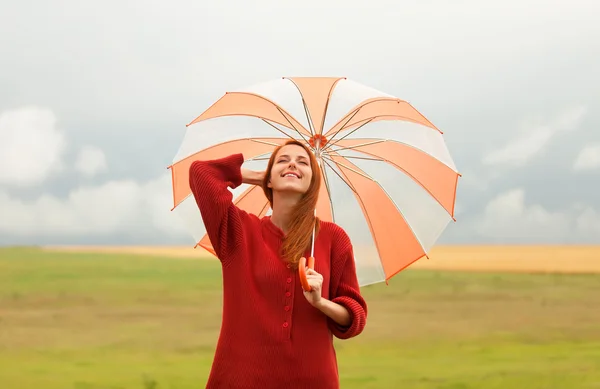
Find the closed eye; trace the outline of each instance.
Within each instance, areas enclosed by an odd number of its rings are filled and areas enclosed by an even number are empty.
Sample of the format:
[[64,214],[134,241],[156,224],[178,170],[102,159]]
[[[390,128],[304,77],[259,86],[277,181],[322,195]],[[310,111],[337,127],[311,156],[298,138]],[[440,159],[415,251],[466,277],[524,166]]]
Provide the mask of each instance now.
[[[287,163],[291,160],[290,157],[284,156],[280,157],[282,158],[277,159],[277,163]],[[308,166],[309,164],[309,163],[307,159],[303,157],[299,157],[299,159],[295,162]]]

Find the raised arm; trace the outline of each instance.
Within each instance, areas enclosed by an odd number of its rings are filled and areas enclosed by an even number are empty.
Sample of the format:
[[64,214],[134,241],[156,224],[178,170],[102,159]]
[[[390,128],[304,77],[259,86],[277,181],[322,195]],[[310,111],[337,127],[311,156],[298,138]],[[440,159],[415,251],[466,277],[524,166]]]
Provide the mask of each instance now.
[[[208,236],[217,255],[224,265],[229,263],[244,242],[243,218],[247,217],[246,213],[234,205],[232,201],[233,195],[227,188],[235,189],[244,182],[241,167],[244,161],[243,154],[234,154],[220,159],[203,161],[194,161],[190,167],[189,176],[189,185],[202,217]],[[247,171],[243,171],[248,175]]]
[[330,301],[345,308],[349,314],[349,324],[345,325],[340,325],[330,318],[328,318],[329,326],[334,336],[340,339],[348,339],[359,335],[365,328],[367,316],[367,304],[360,292],[356,270],[352,245],[348,236],[341,228],[336,234],[335,241],[332,248],[332,267],[331,272],[330,295]]

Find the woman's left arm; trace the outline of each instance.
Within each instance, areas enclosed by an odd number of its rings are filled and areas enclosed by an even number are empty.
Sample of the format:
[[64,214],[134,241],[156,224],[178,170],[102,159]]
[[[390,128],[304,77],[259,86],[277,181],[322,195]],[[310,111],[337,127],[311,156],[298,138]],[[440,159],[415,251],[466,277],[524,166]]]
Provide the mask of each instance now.
[[[341,231],[333,248],[331,264],[330,295],[331,299],[320,297],[321,290],[305,293],[310,294],[306,297],[313,305],[328,317],[329,325],[332,332],[337,338],[344,339],[355,337],[363,331],[366,324],[367,312],[367,305],[360,292],[355,265],[352,245],[345,232]],[[317,285],[322,283],[322,276],[308,268],[307,275],[308,282]],[[309,296],[316,291],[319,296]]]
[[320,296],[322,292],[321,288],[323,277],[314,270],[309,268],[306,272],[307,279],[312,288],[310,292],[304,292],[309,302],[316,308],[340,326],[345,327],[349,326],[352,321],[352,317],[349,311],[344,306]]

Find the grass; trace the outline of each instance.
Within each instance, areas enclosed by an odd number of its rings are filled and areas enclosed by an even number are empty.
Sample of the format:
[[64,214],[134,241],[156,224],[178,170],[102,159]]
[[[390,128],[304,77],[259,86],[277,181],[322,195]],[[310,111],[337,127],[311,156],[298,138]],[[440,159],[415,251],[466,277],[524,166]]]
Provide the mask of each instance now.
[[[149,389],[183,389],[204,387],[219,330],[221,310],[221,273],[217,261],[187,260],[127,254],[45,252],[34,248],[0,249],[0,389]],[[600,274],[553,274],[445,272],[433,270],[407,270],[395,277],[388,287],[382,284],[363,288],[370,310],[367,328],[359,338],[336,342],[339,361],[342,388],[482,389],[503,388],[547,389],[600,388]]]

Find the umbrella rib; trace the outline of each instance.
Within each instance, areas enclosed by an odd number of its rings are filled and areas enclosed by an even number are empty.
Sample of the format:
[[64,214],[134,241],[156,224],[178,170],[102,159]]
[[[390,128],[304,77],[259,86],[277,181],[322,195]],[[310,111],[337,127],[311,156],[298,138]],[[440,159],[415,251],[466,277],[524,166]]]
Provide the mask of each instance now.
[[254,161],[260,161],[269,160],[270,158],[270,156],[264,156],[266,157],[262,157],[258,158],[258,157],[248,159],[247,161],[249,162]]
[[[373,142],[367,142],[351,146],[337,148],[337,149],[325,152],[327,154],[332,153],[341,150],[352,149],[378,143],[387,142],[400,144],[415,150],[426,155],[436,159],[445,165],[449,168],[456,173],[460,175],[460,173],[455,170],[451,167],[429,152],[416,146],[412,144],[407,142],[394,139],[370,138],[360,138],[363,139],[371,139]],[[370,155],[374,154],[365,151],[359,150],[358,152]]]
[[394,200],[392,197],[386,190],[379,182],[375,181],[375,182],[381,189],[385,194],[389,200],[394,206],[408,227],[414,238],[421,248],[422,252],[427,256],[427,252],[420,239],[418,238],[416,233],[411,225],[405,217],[403,213],[400,209],[398,205]]
[[256,186],[252,187],[250,187],[247,189],[234,200],[235,204],[237,204],[243,200],[245,198],[254,190],[255,190]]
[[355,156],[341,155],[341,154],[339,155],[346,159],[354,159],[365,160],[381,162],[389,162],[389,161],[383,158],[379,157],[371,157]]
[[[343,177],[338,173],[334,167],[325,159],[323,159],[323,162],[330,167],[330,168],[342,181],[343,182],[356,194],[358,195],[355,188]],[[333,208],[332,211],[333,213]]]
[[[330,138],[331,139],[335,138],[336,135],[345,128],[346,125],[351,121],[354,116],[356,116],[362,107],[359,107],[350,115],[348,119],[341,128],[336,131]],[[326,149],[327,147],[323,148]]]
[[[333,144],[327,143],[330,145],[334,145],[338,142],[344,139],[361,128],[365,125],[371,122],[376,119],[383,117],[392,117],[396,120],[405,121],[422,125],[422,123],[420,123],[407,117],[399,115],[375,115],[375,116],[362,120],[367,120],[363,124],[352,130],[347,134],[331,143]],[[344,126],[334,133],[330,139],[333,139],[341,131],[345,128],[346,123]],[[432,125],[434,127],[429,127],[437,131],[441,134],[444,133]],[[356,122],[359,123],[361,122]]]
[[265,210],[265,209],[271,204],[267,201],[261,210],[259,214],[262,214]]
[[[376,102],[389,100],[391,99],[389,98],[383,97],[377,99],[371,100],[367,100],[360,103],[361,105],[355,108],[355,110],[351,116],[345,123],[329,138],[332,139],[341,131],[342,131],[352,118],[364,107],[368,105]],[[390,100],[392,100],[402,102],[403,100],[395,98]],[[375,118],[371,118],[367,123],[374,119]]]
[[309,127],[309,130],[312,138],[316,133],[315,129],[314,131],[314,126],[312,121],[310,115],[304,96],[302,93],[301,89],[299,87],[293,79],[287,78],[287,80],[291,82],[296,88],[297,89],[302,101],[303,106]]
[[316,132],[314,130],[314,126],[311,119],[309,111],[303,96],[301,93],[302,99],[302,101],[305,112],[307,119],[309,127],[309,130],[311,134],[311,136],[314,136]]
[[[328,96],[325,105],[321,124],[320,125],[321,131],[321,135],[323,134],[324,126],[328,111],[328,109],[332,94],[337,84],[341,79],[341,78],[340,78],[333,83],[328,93]],[[342,78],[344,79],[346,79],[347,78]]]
[[[340,157],[350,159],[357,159],[368,160],[386,163],[403,172],[412,180],[424,190],[448,213],[452,220],[456,221],[455,217],[452,214],[452,212],[448,211],[436,196],[418,179],[403,168],[387,158],[378,157],[373,153],[362,150],[358,150],[357,153],[368,155],[373,157],[355,156],[350,156],[339,154]],[[331,153],[337,153],[337,151],[351,149],[367,145],[384,142],[391,142],[401,144],[416,149],[417,151],[424,152],[424,151],[404,142],[400,142],[395,140],[386,139],[384,140],[377,140],[372,142],[341,148],[334,150],[328,151],[324,154],[328,156]],[[458,177],[460,174],[449,167]],[[431,154],[424,153],[432,157]]]
[[[261,120],[281,133],[291,139],[294,140],[294,137],[280,129],[279,128],[268,121],[264,119],[261,118]],[[299,133],[295,128],[293,129],[295,130]]]
[[[247,162],[256,161],[268,160],[270,158],[270,154],[272,154],[272,152],[268,152],[263,154],[257,155],[258,156],[246,160]],[[273,146],[277,146],[279,145],[275,145]]]
[[[375,234],[373,224],[371,218],[369,214],[366,210],[364,202],[361,196],[357,191],[353,189],[349,183],[349,179],[340,176],[343,182],[344,182],[350,187],[351,187],[356,196],[355,198],[361,208],[372,237],[376,250],[377,250],[380,262],[381,264],[381,249],[376,235]],[[342,172],[341,174],[347,175]],[[334,161],[334,163],[338,163]]]
[[[340,162],[336,161],[334,161],[331,157],[327,156],[323,156],[324,160],[328,160],[340,166],[364,177],[374,182],[378,182],[377,181],[365,173],[362,172],[352,168]],[[343,158],[347,157],[341,156],[339,157]]]
[[258,139],[253,138],[249,138],[247,139],[253,142],[269,145],[277,147],[279,144],[273,142],[269,142]]
[[[394,206],[397,211],[405,222],[408,227],[414,238],[418,243],[422,250],[425,255],[427,255],[426,251],[421,241],[417,237],[415,232],[404,216],[398,205],[390,195],[380,183],[376,180],[372,178],[365,173],[358,171],[355,169],[350,168],[339,162],[331,160],[332,162],[364,177],[372,181],[381,189],[388,199]],[[360,194],[355,191],[355,192],[360,199]],[[340,155],[340,158],[347,158],[345,157]]]
[[326,189],[328,194],[328,199],[330,206],[332,217],[333,222],[335,222],[335,215],[334,208],[331,196],[331,192],[329,180],[327,174],[323,165],[321,165],[320,168],[322,172]]
[[341,147],[339,147],[334,150],[328,151],[321,151],[325,153],[334,152],[345,150],[348,150],[360,147],[371,145],[388,141],[387,139],[380,139],[369,142],[367,142],[351,146]]
[[297,129],[294,126],[278,105],[277,107],[276,107],[285,118],[287,120],[290,125],[298,134],[305,142],[309,143],[308,139],[306,139],[302,133]]
[[330,138],[332,142],[328,142],[328,143],[324,149],[325,150],[326,150],[335,145],[340,141],[341,141],[352,134],[357,131],[364,126],[369,123],[374,119],[372,118],[367,121],[356,128],[350,131],[342,137],[338,139],[334,140],[333,141],[334,137],[342,130],[335,131],[337,132]]

